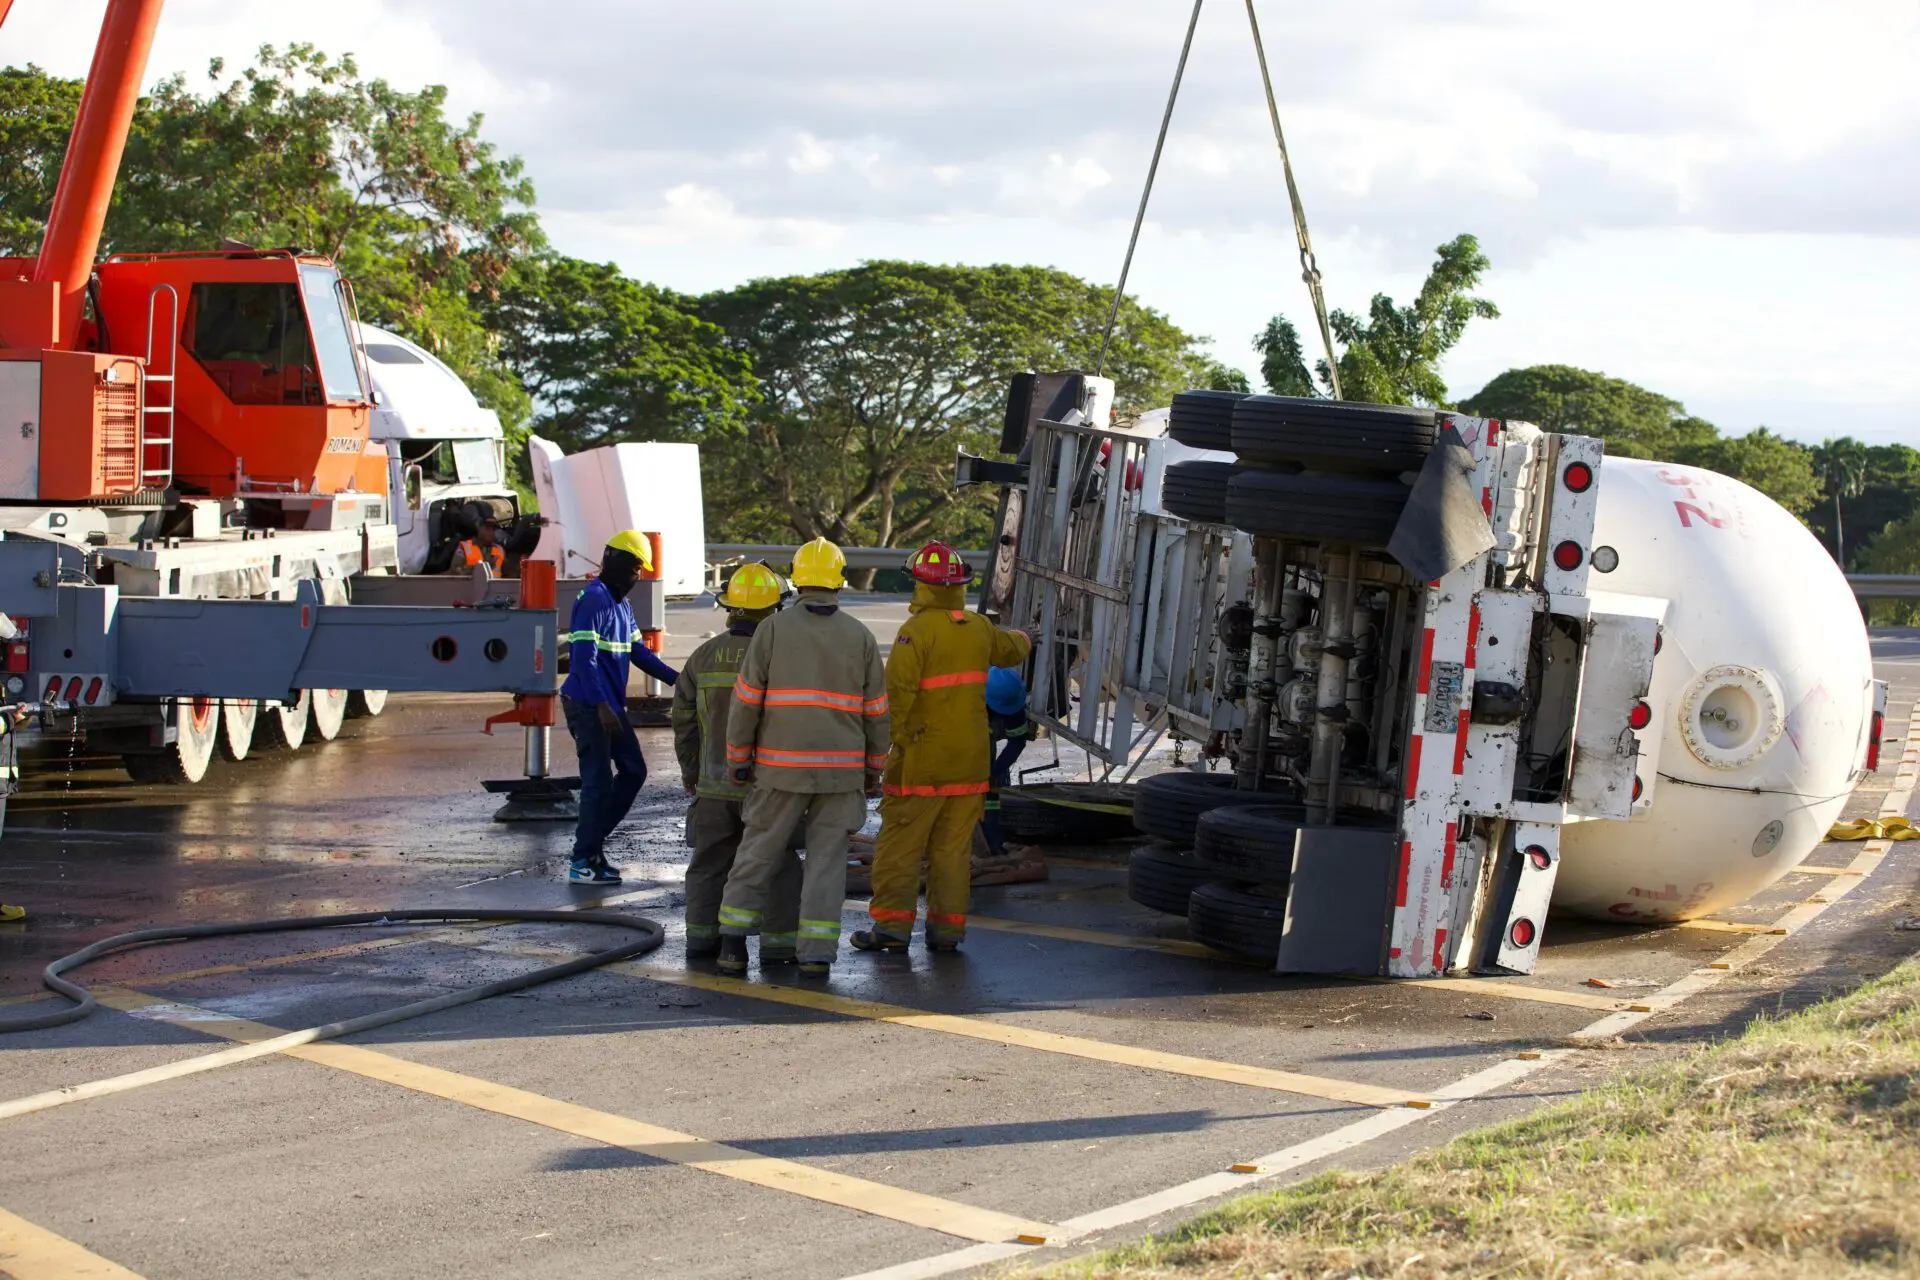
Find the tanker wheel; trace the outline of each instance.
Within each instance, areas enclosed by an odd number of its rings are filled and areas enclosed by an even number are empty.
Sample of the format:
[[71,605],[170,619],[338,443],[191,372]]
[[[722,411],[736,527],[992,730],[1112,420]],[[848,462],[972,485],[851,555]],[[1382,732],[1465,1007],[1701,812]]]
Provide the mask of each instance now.
[[283,747],[296,750],[305,740],[309,725],[311,700],[307,692],[303,690],[294,704],[271,702],[263,704],[256,725],[255,744],[266,748]]
[[1228,524],[1252,535],[1329,542],[1351,542],[1384,547],[1391,539],[1411,490],[1394,480],[1316,475],[1300,475],[1247,468],[1236,474],[1229,484],[1226,508]]
[[157,753],[128,754],[124,760],[129,773],[137,782],[171,785],[195,784],[205,777],[214,756],[221,729],[220,700],[211,697],[174,700],[172,714],[177,733],[176,741]]
[[370,718],[379,716],[386,706],[389,695],[387,690],[355,690],[350,692],[347,708],[347,717],[352,718]]
[[1191,935],[1197,941],[1216,950],[1272,963],[1276,962],[1284,930],[1286,889],[1257,886],[1243,887],[1223,882],[1212,882],[1194,889],[1190,897],[1188,917]]
[[1198,773],[1183,769],[1148,777],[1137,783],[1133,809],[1133,824],[1143,834],[1157,837],[1181,848],[1191,848],[1199,815],[1216,808],[1231,805],[1272,804],[1280,797],[1270,793],[1237,790],[1234,773]]
[[1179,849],[1163,842],[1134,849],[1129,858],[1127,893],[1131,900],[1153,910],[1183,917],[1188,914],[1190,895],[1194,889],[1217,878],[1217,874],[1199,866],[1190,850]]
[[1391,475],[1420,469],[1438,434],[1437,416],[1434,410],[1290,397],[1250,396],[1233,405],[1230,446],[1243,462],[1263,466],[1292,463],[1316,470]]
[[260,702],[250,699],[227,699],[222,701],[221,716],[222,721],[218,744],[220,754],[229,761],[237,762],[246,759],[253,744],[260,712]]
[[310,691],[312,731],[323,741],[333,741],[338,737],[343,725],[349,702],[348,691],[343,689],[317,689]]

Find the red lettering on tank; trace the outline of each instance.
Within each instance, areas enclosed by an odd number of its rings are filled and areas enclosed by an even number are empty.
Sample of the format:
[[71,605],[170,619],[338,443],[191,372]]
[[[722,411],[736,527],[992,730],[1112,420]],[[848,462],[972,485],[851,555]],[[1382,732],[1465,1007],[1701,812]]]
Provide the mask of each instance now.
[[1716,529],[1726,527],[1727,517],[1718,516],[1701,507],[1690,502],[1676,500],[1674,503],[1681,527],[1693,527],[1692,517],[1697,517],[1706,524]]

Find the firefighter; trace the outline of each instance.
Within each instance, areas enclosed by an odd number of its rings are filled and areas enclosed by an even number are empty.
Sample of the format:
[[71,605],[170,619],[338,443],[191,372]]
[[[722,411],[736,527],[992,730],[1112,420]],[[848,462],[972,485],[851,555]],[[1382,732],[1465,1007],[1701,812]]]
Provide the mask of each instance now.
[[652,572],[651,547],[644,534],[631,530],[616,534],[604,548],[599,575],[580,593],[574,605],[569,633],[569,673],[560,690],[563,710],[578,753],[581,782],[578,823],[568,876],[570,882],[603,885],[621,884],[621,875],[605,858],[604,842],[630,809],[646,778],[646,765],[626,709],[626,688],[630,664],[664,683],[675,684],[679,676],[640,642],[628,597],[641,571]]
[[875,638],[864,625],[840,610],[838,593],[844,582],[845,555],[825,538],[817,538],[795,553],[792,578],[798,601],[758,627],[743,657],[727,728],[727,757],[734,784],[753,787],[743,806],[744,831],[719,912],[720,950],[717,965],[725,972],[745,971],[748,936],[762,930],[768,894],[796,828],[805,822],[805,857],[797,953],[802,977],[827,977],[837,949],[845,890],[848,837],[865,823],[864,795],[876,795],[888,745],[886,677]]
[[477,565],[485,563],[496,577],[504,574],[505,552],[499,540],[499,522],[493,515],[486,515],[480,520],[475,534],[457,544],[453,558],[453,573],[468,573]]
[[[992,763],[982,826],[984,837],[993,858],[1008,857],[1001,831],[999,789],[1011,786],[1012,768],[1030,741],[1032,726],[1027,716],[1027,689],[1019,671],[1010,667],[996,666],[989,671],[985,692]],[[1001,743],[997,755],[992,748]]]
[[894,747],[886,768],[872,875],[871,930],[856,931],[849,940],[860,951],[905,951],[915,921],[920,863],[927,862],[927,945],[935,951],[953,951],[964,937],[970,890],[972,840],[990,787],[990,745],[985,694],[991,668],[1023,665],[1032,644],[1025,634],[999,627],[963,607],[970,571],[952,547],[936,541],[921,548],[906,565],[916,584],[908,622],[902,627],[886,665]]
[[[743,831],[742,804],[750,789],[734,782],[726,762],[726,736],[733,689],[747,646],[757,627],[781,608],[785,585],[765,564],[746,564],[734,572],[718,602],[729,611],[728,630],[700,645],[686,661],[674,686],[672,722],[685,791],[693,797],[686,816],[686,837],[692,851],[685,879],[686,954],[690,959],[715,956],[719,950],[718,911]],[[760,967],[795,963],[802,865],[790,840],[772,882],[769,907],[760,935]]]

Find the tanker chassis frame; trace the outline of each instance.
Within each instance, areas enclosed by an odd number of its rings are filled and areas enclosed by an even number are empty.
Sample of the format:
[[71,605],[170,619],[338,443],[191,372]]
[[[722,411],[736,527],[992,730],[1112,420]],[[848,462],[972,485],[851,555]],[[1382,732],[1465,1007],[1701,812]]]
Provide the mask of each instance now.
[[1162,731],[1199,743],[1205,758],[1234,768],[1239,785],[1301,808],[1278,969],[1420,977],[1460,970],[1528,974],[1536,962],[1566,823],[1630,817],[1651,802],[1659,734],[1649,732],[1646,700],[1666,602],[1592,590],[1593,532],[1603,452],[1599,440],[1456,415],[1438,421],[1486,521],[1491,544],[1428,580],[1417,579],[1381,546],[1327,540],[1300,526],[1275,537],[1179,518],[1161,505],[1167,442],[1128,431],[1049,421],[1032,424],[1025,475],[998,543],[1012,570],[1004,621],[1036,634],[1030,714],[1054,734],[1074,742],[1109,771],[1132,769]]

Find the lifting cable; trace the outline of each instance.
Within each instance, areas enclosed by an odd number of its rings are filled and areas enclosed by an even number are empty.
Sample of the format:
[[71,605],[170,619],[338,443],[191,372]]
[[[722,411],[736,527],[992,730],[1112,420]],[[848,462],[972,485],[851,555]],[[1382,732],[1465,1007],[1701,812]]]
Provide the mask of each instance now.
[[1151,192],[1167,136],[1170,122],[1187,63],[1204,0],[1195,0],[1135,217],[1109,315],[1094,368],[1095,377],[1101,375],[1110,344]]
[[1308,286],[1327,359],[1328,372],[1333,400],[1343,399],[1327,311],[1322,288],[1322,279],[1311,243],[1304,209],[1288,154],[1253,0],[1244,0],[1269,113],[1289,195],[1304,283]]

